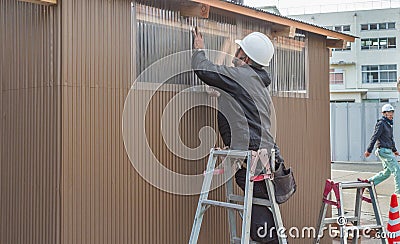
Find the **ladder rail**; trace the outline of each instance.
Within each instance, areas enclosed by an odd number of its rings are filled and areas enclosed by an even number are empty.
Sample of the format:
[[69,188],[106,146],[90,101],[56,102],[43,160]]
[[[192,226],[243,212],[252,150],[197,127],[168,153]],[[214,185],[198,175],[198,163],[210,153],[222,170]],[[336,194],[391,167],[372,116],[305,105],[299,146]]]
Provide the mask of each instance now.
[[[373,207],[374,213],[376,217],[376,223],[377,225],[381,225],[383,227],[378,231],[382,234],[385,230],[385,227],[383,226],[383,222],[381,214],[379,209],[379,203],[378,203],[376,191],[375,186],[373,182],[371,182],[371,186],[369,187],[369,191],[370,197],[372,202],[374,202]],[[387,238],[381,238],[381,243],[385,244],[389,242],[388,241]]]
[[[227,174],[225,175],[226,187],[226,194],[227,198],[226,201],[230,203],[234,202],[230,199],[230,196],[234,194],[233,185],[233,177],[231,164],[235,162],[230,161],[232,160],[230,159],[225,159],[228,160],[228,165],[224,164],[224,169]],[[230,208],[228,210],[228,218],[230,234],[230,240],[233,240],[237,235],[237,229],[236,231],[237,226],[236,219],[235,210]]]
[[213,175],[212,171],[215,167],[215,166],[217,159],[213,154],[214,154],[214,149],[211,149],[210,154],[207,165],[206,171],[205,178],[203,182],[201,193],[199,199],[197,208],[193,225],[189,241],[189,244],[196,244],[198,240],[199,235],[204,213],[206,210],[207,206],[202,203],[202,202],[208,198],[209,192],[211,185]]
[[250,152],[248,152],[247,154],[247,158],[246,177],[245,193],[244,198],[244,207],[242,225],[242,233],[241,237],[242,239],[241,244],[246,244],[250,242],[250,226],[251,220],[252,206],[253,194],[254,182],[249,180],[250,179],[254,176],[254,172],[251,171],[251,167],[249,167],[251,164],[251,160],[252,156]]
[[[323,229],[325,224],[326,214],[328,205],[323,201],[322,202],[322,203],[319,215],[319,220],[321,220],[322,221],[318,221],[316,231],[317,229],[316,235],[314,238],[314,244],[318,244],[323,235]],[[330,194],[330,192],[327,197],[329,198]],[[337,219],[335,222],[337,223]]]
[[[356,220],[353,221],[353,225],[355,226],[359,226],[360,225],[361,215],[361,209],[363,188],[357,188],[356,191],[356,198],[354,215],[356,219]],[[354,237],[353,235],[352,244],[357,244],[357,242],[359,237],[359,233],[360,232],[356,231]]]

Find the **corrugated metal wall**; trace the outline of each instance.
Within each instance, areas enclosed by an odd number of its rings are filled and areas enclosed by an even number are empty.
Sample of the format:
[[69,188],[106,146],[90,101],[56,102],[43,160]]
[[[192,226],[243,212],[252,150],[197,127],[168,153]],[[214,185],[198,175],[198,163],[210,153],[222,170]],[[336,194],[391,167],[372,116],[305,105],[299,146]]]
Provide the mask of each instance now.
[[62,16],[62,69],[61,76],[63,88],[62,99],[62,145],[62,178],[61,243],[140,243],[135,229],[135,204],[138,200],[135,195],[139,189],[138,178],[134,173],[124,152],[120,124],[121,112],[130,81],[130,1],[84,1],[66,0],[61,2]]
[[[1,0],[0,37],[9,49],[2,46],[1,92],[0,109],[2,118],[1,129],[1,207],[0,243],[186,243],[189,236],[198,196],[178,196],[158,190],[143,180],[132,167],[125,151],[122,136],[122,113],[124,104],[134,73],[136,57],[131,57],[132,31],[131,20],[131,2],[127,0],[98,0],[94,1],[62,0],[57,7],[44,7],[7,0]],[[325,38],[314,35],[307,35],[309,63],[307,67],[308,81],[308,98],[274,97],[279,127],[277,140],[289,166],[294,167],[299,191],[290,202],[282,206],[286,226],[314,226],[317,218],[324,180],[330,177],[328,52],[325,46]],[[155,123],[147,126],[150,144],[164,160],[171,163],[166,165],[177,172],[194,173],[202,170],[198,163],[193,169],[170,153],[162,143],[158,123],[163,108],[176,91],[158,91],[150,108],[149,119]],[[182,140],[189,145],[198,145],[198,139],[194,137],[205,124],[215,125],[215,111],[201,108],[189,112],[182,120]],[[206,223],[201,233],[201,243],[227,243],[226,221],[225,212],[214,208],[206,217]],[[57,11],[61,11],[61,49],[57,45]],[[217,198],[222,197],[222,191],[218,190],[212,194]],[[61,57],[61,70],[57,69],[57,57]],[[309,243],[309,240],[299,239],[295,243]],[[61,83],[57,83],[58,70]]]
[[[287,98],[273,98],[274,103],[276,110],[278,123],[277,134],[277,141],[287,162],[294,170],[298,186],[297,191],[293,198],[282,206],[284,222],[287,228],[294,226],[300,227],[300,232],[303,227],[315,227],[317,220],[321,203],[323,190],[326,179],[330,178],[330,157],[329,134],[329,84],[328,80],[329,60],[329,54],[324,42],[324,38],[316,35],[309,34],[308,39],[308,54],[309,60],[308,64],[309,86],[309,99]],[[309,239],[296,239],[294,243],[310,243]]]
[[[98,1],[64,0],[62,4],[62,41],[63,45],[62,56],[62,77],[63,85],[62,108],[63,119],[62,130],[63,147],[62,156],[62,234],[61,243],[184,243],[188,240],[193,219],[197,198],[173,195],[158,190],[143,180],[132,166],[125,152],[122,137],[122,112],[126,96],[132,80],[131,71],[132,62],[140,61],[135,56],[131,59],[131,1]],[[155,101],[150,109],[149,141],[154,144],[154,149],[162,159],[171,161],[171,167],[178,171],[184,171],[187,166],[171,154],[162,144],[158,122],[162,113],[161,108],[165,106],[173,92],[161,92],[154,97]],[[214,210],[214,215],[207,220],[209,226],[204,229],[203,243],[212,243],[224,242],[226,237],[219,235],[220,227],[218,221],[224,213],[220,210]],[[191,126],[185,135],[191,135],[196,129]],[[136,143],[146,144],[144,140]],[[139,96],[137,103],[142,103]],[[189,121],[187,127],[193,124]],[[147,160],[144,155],[141,160]]]
[[37,243],[50,244],[59,243],[60,223],[60,178],[61,140],[60,87],[57,82],[58,65],[57,18],[57,13],[54,8],[24,3],[12,0],[0,0],[0,64],[1,89],[0,104],[1,116],[0,131],[0,244]]

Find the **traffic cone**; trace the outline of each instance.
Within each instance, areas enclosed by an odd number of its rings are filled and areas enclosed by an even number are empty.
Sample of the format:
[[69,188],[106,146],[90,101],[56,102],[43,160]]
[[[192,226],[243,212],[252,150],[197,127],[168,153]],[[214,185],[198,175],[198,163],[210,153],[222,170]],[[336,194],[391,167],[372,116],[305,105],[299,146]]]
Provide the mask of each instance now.
[[397,195],[396,194],[392,194],[391,199],[389,215],[389,219],[387,227],[388,236],[387,234],[389,244],[397,243],[400,242],[400,223],[399,208],[398,204]]

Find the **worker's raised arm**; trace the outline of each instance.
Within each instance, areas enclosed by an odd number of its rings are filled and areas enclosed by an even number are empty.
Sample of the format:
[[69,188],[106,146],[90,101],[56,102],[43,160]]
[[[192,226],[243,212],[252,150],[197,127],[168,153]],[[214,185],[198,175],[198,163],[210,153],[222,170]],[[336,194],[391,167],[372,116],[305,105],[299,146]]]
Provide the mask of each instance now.
[[222,66],[224,65],[217,65],[208,60],[203,50],[195,50],[192,57],[192,68],[198,77],[206,84],[211,86],[216,87],[227,92],[232,92],[238,88],[238,83],[233,80],[230,76],[233,76],[234,70],[232,70],[237,68]]

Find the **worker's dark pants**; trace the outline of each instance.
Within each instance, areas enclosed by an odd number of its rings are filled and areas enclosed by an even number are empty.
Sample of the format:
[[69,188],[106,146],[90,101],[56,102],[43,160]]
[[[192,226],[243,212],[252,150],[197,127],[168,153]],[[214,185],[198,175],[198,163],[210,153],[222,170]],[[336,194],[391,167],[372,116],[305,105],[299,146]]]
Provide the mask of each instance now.
[[[252,240],[263,243],[274,244],[279,243],[277,238],[277,234],[272,213],[268,208],[269,207],[253,204],[252,209],[251,227],[250,234]],[[253,197],[260,198],[268,199],[268,194],[264,180],[260,182],[254,182]],[[235,175],[236,182],[240,188],[244,191],[245,190],[246,174],[246,169],[239,169]]]

